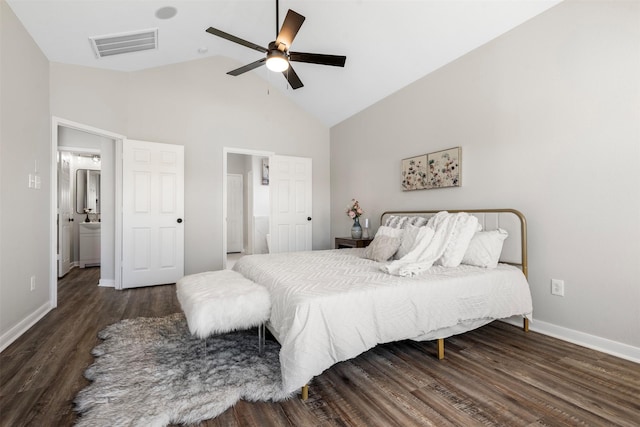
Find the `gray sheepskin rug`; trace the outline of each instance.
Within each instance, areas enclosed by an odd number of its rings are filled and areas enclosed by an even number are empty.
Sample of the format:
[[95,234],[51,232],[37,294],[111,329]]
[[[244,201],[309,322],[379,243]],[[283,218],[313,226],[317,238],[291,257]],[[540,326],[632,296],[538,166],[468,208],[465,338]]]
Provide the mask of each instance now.
[[184,315],[179,313],[162,318],[140,318],[120,321],[102,330],[98,336],[105,341],[94,348],[95,363],[86,370],[85,375],[92,383],[78,393],[75,400],[76,410],[80,415],[77,426],[165,426],[169,424],[190,424],[215,417],[242,399],[250,401],[277,401],[291,397],[282,391],[278,343],[268,340],[262,355],[258,353],[257,329],[229,333],[208,338],[205,346],[204,341],[191,336]]

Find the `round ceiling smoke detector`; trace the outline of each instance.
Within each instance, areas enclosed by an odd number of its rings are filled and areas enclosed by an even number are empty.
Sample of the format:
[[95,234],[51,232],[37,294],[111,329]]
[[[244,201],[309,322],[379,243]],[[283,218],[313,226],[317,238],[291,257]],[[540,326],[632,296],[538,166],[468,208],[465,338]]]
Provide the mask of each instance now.
[[174,17],[177,13],[177,9],[175,7],[167,6],[168,7],[163,7],[157,10],[155,14],[155,16],[159,19],[170,19]]

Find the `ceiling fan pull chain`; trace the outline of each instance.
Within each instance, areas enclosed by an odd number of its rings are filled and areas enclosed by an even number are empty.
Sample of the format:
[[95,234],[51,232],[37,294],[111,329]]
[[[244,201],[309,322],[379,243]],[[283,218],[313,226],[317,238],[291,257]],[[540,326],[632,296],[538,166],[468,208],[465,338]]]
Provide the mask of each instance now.
[[267,75],[267,95],[270,95],[270,88],[271,84],[270,79],[270,75],[271,73],[267,70],[266,69]]

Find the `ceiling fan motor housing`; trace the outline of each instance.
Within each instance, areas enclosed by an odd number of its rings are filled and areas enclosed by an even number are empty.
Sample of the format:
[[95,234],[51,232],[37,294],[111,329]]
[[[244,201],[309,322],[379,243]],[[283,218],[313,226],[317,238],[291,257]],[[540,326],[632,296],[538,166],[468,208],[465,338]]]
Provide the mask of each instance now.
[[286,43],[275,41],[271,41],[268,46],[269,50],[279,50],[283,52],[287,52],[288,54],[288,47]]

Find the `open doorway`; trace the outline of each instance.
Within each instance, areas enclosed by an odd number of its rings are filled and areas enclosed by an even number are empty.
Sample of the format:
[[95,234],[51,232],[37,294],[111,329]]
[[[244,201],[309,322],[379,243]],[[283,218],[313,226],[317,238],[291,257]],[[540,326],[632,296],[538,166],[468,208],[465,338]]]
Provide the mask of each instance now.
[[[312,158],[277,155],[271,153],[230,148],[223,148],[223,237],[222,241],[223,257],[223,269],[228,268],[233,259],[228,259],[228,226],[230,218],[228,188],[228,173],[235,155],[241,155],[238,161],[243,164],[251,164],[242,173],[246,174],[248,184],[244,186],[248,200],[242,217],[247,231],[246,243],[240,257],[245,254],[291,252],[312,250]],[[259,197],[263,197],[264,203],[257,206]],[[263,195],[258,195],[259,188],[264,190]],[[238,258],[238,254],[231,257]]]
[[[50,297],[53,307],[57,306],[57,296],[58,276],[66,274],[65,269],[74,267],[100,265],[100,278],[98,284],[102,286],[118,287],[120,264],[119,236],[122,228],[119,218],[120,204],[115,200],[121,200],[120,169],[117,160],[120,156],[123,136],[99,129],[62,119],[53,117],[52,122],[51,214],[50,239],[51,244]],[[81,238],[86,240],[84,247],[90,249],[86,254],[87,258],[82,259]],[[80,224],[86,224],[87,236],[81,237]],[[66,237],[67,243],[64,250],[60,249],[60,239]],[[84,187],[78,192],[78,182],[83,183]],[[65,178],[58,176],[64,170]]]
[[237,260],[248,254],[260,254],[269,252],[269,231],[270,197],[268,175],[268,162],[272,153],[259,151],[224,148],[224,198],[223,202],[225,219],[223,234],[224,268],[231,269]]
[[80,135],[71,134],[82,138],[86,145],[93,144],[95,148],[72,147],[68,145],[71,129],[61,127],[60,132],[58,153],[58,278],[64,277],[72,268],[99,267],[101,263],[101,193],[102,183],[101,174],[102,164],[100,142],[92,134]]

